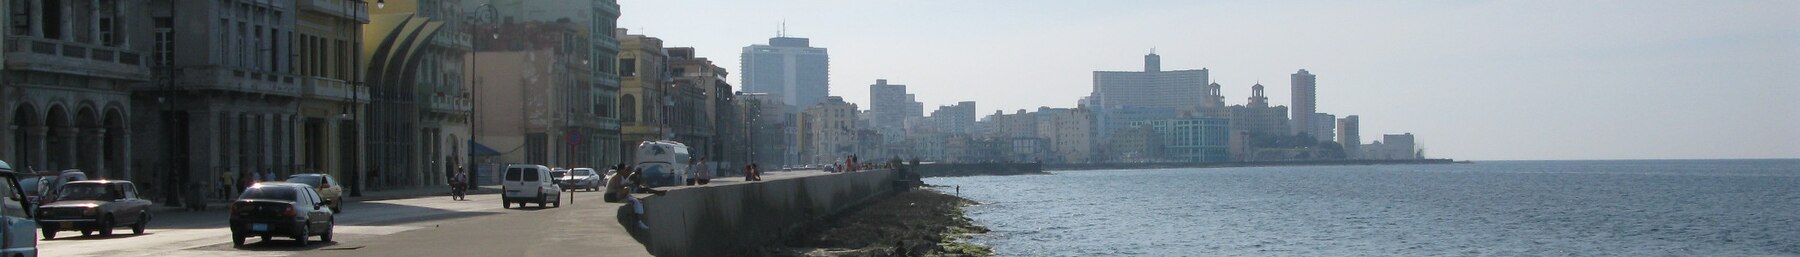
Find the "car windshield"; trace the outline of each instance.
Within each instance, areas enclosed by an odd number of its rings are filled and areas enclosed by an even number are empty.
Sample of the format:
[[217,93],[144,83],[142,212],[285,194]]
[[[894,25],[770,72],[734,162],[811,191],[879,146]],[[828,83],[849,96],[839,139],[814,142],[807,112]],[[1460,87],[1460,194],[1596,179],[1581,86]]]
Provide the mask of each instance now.
[[322,176],[307,176],[304,175],[300,176],[293,176],[286,180],[286,182],[298,183],[305,184],[310,186],[317,187],[320,185],[323,178]]
[[20,187],[25,194],[30,195],[37,195],[37,186],[41,180],[40,178],[27,178],[19,181]]
[[70,184],[63,186],[58,192],[59,200],[106,200],[112,198],[107,186],[103,184],[84,183],[78,184]]
[[575,169],[574,174],[578,176],[592,176],[596,173],[592,170],[587,170],[583,169],[585,170],[576,170]]
[[554,171],[550,173],[550,174],[552,178],[559,178],[564,177],[568,175],[568,172],[562,171]]
[[245,191],[242,195],[240,199],[270,200],[291,201],[297,200],[297,193],[294,188],[282,186],[265,186],[263,187],[253,187]]

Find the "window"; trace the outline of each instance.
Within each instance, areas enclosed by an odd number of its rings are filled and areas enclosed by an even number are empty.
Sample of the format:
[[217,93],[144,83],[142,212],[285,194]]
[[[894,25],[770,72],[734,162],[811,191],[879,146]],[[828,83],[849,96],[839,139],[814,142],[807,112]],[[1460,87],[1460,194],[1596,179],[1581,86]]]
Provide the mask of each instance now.
[[[55,24],[59,25],[63,23],[62,10],[62,1],[43,1],[39,11],[41,20],[40,24]],[[62,31],[60,26],[43,26],[42,31],[44,38],[51,39],[58,39],[62,38]]]
[[637,110],[636,106],[637,102],[635,96],[630,94],[625,94],[619,105],[621,109],[621,122],[635,122],[637,114],[636,111]]
[[172,42],[173,38],[172,27],[172,18],[168,17],[156,17],[154,22],[155,28],[155,41],[153,57],[154,61],[153,65],[165,67],[172,65]]
[[31,23],[30,16],[31,11],[30,6],[31,0],[9,0],[10,19],[12,35],[28,35],[31,31],[30,27]]
[[116,16],[118,15],[115,10],[117,5],[110,2],[105,2],[99,6],[98,28],[100,44],[106,46],[118,46],[120,40],[115,36]]
[[626,77],[631,77],[636,76],[636,59],[632,58],[620,58],[619,61],[619,75]]

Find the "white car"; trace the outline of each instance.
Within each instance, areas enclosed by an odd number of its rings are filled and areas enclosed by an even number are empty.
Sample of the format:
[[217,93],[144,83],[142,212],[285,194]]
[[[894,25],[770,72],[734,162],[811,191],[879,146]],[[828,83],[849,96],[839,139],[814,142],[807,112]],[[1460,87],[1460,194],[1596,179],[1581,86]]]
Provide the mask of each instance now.
[[574,168],[569,171],[567,176],[562,179],[563,186],[570,190],[579,190],[596,191],[604,186],[603,177],[597,173],[591,168]]
[[537,203],[540,208],[549,205],[553,207],[560,207],[562,189],[553,182],[549,167],[541,165],[527,164],[508,164],[505,169],[502,185],[503,189],[503,208],[510,208],[514,203],[518,203],[519,207],[523,208],[526,203]]

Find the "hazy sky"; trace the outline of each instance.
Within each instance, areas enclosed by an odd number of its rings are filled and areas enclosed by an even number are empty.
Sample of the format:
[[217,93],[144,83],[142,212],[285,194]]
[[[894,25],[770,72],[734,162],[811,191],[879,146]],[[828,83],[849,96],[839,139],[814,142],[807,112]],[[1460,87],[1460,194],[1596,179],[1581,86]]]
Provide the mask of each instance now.
[[1555,159],[1800,158],[1800,1],[957,1],[741,1],[623,0],[619,27],[664,39],[668,46],[691,46],[730,71],[736,85],[740,47],[766,43],[784,19],[791,36],[811,38],[814,46],[830,48],[831,93],[868,108],[868,86],[880,77],[907,86],[929,110],[958,101],[976,100],[983,116],[999,110],[1069,107],[1092,90],[1092,70],[1141,70],[1142,56],[1155,46],[1166,70],[1208,68],[1231,104],[1244,104],[1252,84],[1262,81],[1273,104],[1289,104],[1289,74],[1303,68],[1318,75],[1318,111],[1339,115],[1360,115],[1364,143],[1380,139],[1381,134],[1411,132],[1431,156],[1473,160]]

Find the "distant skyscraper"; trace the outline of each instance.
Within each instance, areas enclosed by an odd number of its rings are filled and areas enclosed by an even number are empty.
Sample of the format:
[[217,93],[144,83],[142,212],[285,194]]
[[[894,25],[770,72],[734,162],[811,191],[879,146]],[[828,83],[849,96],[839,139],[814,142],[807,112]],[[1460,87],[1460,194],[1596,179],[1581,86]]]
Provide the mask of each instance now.
[[[1297,73],[1291,75],[1291,96],[1292,98],[1290,110],[1293,121],[1293,134],[1309,133],[1308,129],[1313,128],[1313,114],[1317,113],[1316,106],[1316,76],[1301,68]],[[1312,134],[1317,138],[1325,138],[1317,134]]]
[[[1152,53],[1145,56],[1145,66],[1143,72],[1117,71],[1094,71],[1094,89],[1088,101],[1098,112],[1100,135],[1105,135],[1111,131],[1128,126],[1131,121],[1141,121],[1147,119],[1124,119],[1117,113],[1130,107],[1166,110],[1171,114],[1199,111],[1203,101],[1209,99],[1207,84],[1209,73],[1208,69],[1189,70],[1161,71],[1160,56]],[[1172,114],[1167,117],[1143,117],[1151,119],[1166,119],[1175,118]]]
[[1345,153],[1351,158],[1357,158],[1359,154],[1359,148],[1361,144],[1360,138],[1359,119],[1358,115],[1350,115],[1337,120],[1337,137],[1338,143],[1342,146]]
[[1312,135],[1314,139],[1320,142],[1326,142],[1335,141],[1335,134],[1336,116],[1331,114],[1323,113],[1313,113],[1310,118],[1306,134]]
[[792,107],[790,111],[795,111],[815,105],[829,94],[829,58],[826,48],[811,47],[807,38],[788,37],[784,35],[769,39],[768,45],[753,45],[744,47],[741,57],[741,85],[748,92],[768,93],[781,99],[783,103]]
[[947,106],[942,106],[931,114],[931,119],[935,124],[938,132],[953,134],[970,134],[975,133],[977,111],[975,101],[963,101],[955,105]]
[[878,79],[875,84],[870,85],[871,113],[871,124],[878,133],[882,134],[887,142],[901,141],[905,138],[904,131],[905,119],[919,115],[920,103],[914,101],[914,95],[906,93],[906,85],[888,84],[887,79]]

